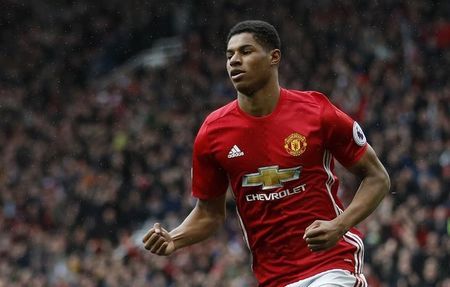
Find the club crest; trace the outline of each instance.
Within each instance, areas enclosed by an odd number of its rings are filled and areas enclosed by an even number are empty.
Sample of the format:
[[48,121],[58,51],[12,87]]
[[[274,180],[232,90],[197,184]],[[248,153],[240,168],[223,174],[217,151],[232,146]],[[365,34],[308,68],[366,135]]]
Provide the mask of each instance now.
[[307,144],[305,136],[295,132],[290,135],[285,139],[285,143],[284,146],[286,150],[290,155],[294,156],[298,156],[300,155],[306,150]]

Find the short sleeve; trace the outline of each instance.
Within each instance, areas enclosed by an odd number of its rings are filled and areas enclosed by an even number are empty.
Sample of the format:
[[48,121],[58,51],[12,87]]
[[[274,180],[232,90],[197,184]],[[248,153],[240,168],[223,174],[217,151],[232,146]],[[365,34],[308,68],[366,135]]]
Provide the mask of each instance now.
[[215,158],[211,150],[211,145],[210,140],[208,137],[208,124],[205,122],[200,129],[194,142],[192,174],[192,194],[193,196],[203,200],[213,199],[225,193],[228,187],[228,177],[225,170],[220,165]]
[[322,124],[324,136],[325,146],[342,165],[346,167],[349,167],[357,162],[364,154],[367,148],[367,141],[362,129],[356,121],[333,105],[329,100],[325,98],[323,108],[322,119]]

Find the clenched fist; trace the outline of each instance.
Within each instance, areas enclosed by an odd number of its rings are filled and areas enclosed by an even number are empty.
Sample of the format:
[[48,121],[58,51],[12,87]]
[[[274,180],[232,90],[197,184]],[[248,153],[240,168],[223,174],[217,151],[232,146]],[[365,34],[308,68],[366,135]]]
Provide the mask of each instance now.
[[305,231],[304,238],[308,246],[311,251],[322,251],[335,246],[345,232],[336,224],[332,221],[317,220],[307,227]]
[[175,247],[174,242],[171,236],[168,231],[161,227],[159,223],[155,223],[153,227],[146,234],[143,238],[144,248],[157,255],[166,256],[171,254],[175,251]]

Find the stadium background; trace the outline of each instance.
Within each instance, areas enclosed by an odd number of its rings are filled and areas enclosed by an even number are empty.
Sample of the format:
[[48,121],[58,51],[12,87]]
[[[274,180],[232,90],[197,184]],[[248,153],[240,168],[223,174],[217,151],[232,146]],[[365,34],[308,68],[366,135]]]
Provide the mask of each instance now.
[[[225,71],[225,37],[229,28],[238,21],[251,18],[267,20],[278,27],[282,41],[281,84],[286,87],[322,91],[336,104],[359,121],[391,175],[392,192],[372,216],[359,226],[366,236],[365,272],[370,286],[450,286],[450,80],[450,1],[384,0],[372,1],[217,1],[131,0],[70,1],[2,0],[0,19],[0,286],[105,287],[126,286],[235,287],[254,286],[249,263],[249,254],[243,242],[230,199],[226,226],[212,239],[167,258],[153,257],[138,245],[143,232],[157,220],[172,229],[188,214],[194,203],[190,195],[190,173],[192,141],[204,117],[213,109],[235,97]],[[347,203],[356,186],[353,178],[339,168],[343,178],[339,192]]]

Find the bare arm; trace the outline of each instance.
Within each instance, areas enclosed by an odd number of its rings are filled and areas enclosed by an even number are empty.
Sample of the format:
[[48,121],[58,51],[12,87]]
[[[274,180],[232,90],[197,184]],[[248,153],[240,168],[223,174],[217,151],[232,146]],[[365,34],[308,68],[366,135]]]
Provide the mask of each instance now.
[[365,154],[360,161],[350,168],[350,171],[362,179],[361,183],[352,201],[345,211],[341,215],[337,217],[336,223],[342,226],[342,228],[345,232],[363,220],[375,210],[385,195],[389,192],[390,186],[390,180],[387,172],[379,160],[371,146],[369,146]]
[[206,239],[212,235],[223,223],[226,215],[225,208],[225,195],[224,195],[212,200],[198,200],[196,205],[189,215],[186,218],[179,226],[170,232],[169,232],[163,228],[157,222],[147,233],[143,238],[143,242],[146,249],[157,255],[169,255],[178,249],[197,243]]
[[306,229],[304,237],[309,247],[312,251],[320,251],[334,246],[341,237],[351,228],[362,221],[373,212],[390,189],[390,179],[384,167],[379,160],[371,146],[368,146],[367,150],[361,159],[349,169],[353,173],[361,178],[361,183],[352,201],[345,211],[331,221],[316,220]]

